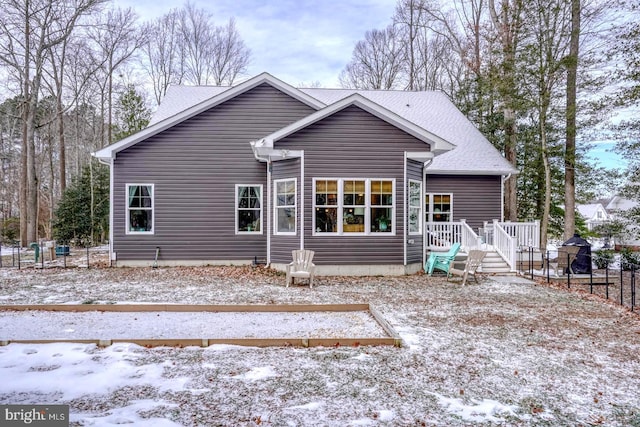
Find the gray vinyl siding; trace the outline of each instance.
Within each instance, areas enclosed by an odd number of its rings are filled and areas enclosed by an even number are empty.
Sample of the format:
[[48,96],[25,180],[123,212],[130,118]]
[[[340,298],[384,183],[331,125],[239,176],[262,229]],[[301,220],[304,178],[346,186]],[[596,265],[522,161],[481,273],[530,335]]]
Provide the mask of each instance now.
[[453,194],[453,221],[458,221],[465,218],[467,222],[477,233],[478,227],[482,227],[484,221],[501,218],[501,200],[502,194],[501,189],[502,183],[501,176],[489,176],[427,175],[426,182],[426,193]]
[[[404,190],[404,151],[429,151],[429,145],[355,106],[350,106],[277,142],[275,147],[296,150],[304,150],[305,180],[305,248],[316,251],[314,262],[318,265],[329,264],[334,265],[403,264]],[[312,228],[313,220],[313,178],[370,178],[395,179],[395,235],[343,236],[314,236]],[[272,253],[272,262],[290,262],[290,254],[280,259],[281,254]]]
[[[297,223],[298,229],[295,236],[289,235],[274,235],[272,231],[271,244],[271,256],[272,262],[290,262],[292,257],[291,250],[300,249],[300,235],[301,219],[302,213],[300,207],[301,181],[300,179],[301,167],[301,159],[290,159],[272,163],[272,180],[274,181],[282,179],[297,178],[297,201],[298,205],[297,218]],[[273,208],[272,210],[272,228],[274,225]],[[272,193],[276,189],[272,187]]]
[[[423,235],[409,235],[406,237],[414,243],[407,243],[407,260],[408,264],[416,263],[422,263],[423,257]],[[423,164],[415,161],[409,161],[407,167],[407,180],[423,181]],[[424,191],[424,184],[423,186],[423,193]],[[424,210],[423,212],[423,219],[424,217]],[[408,182],[407,187],[408,189]]]
[[[262,258],[266,257],[266,178],[266,166],[254,158],[249,143],[304,117],[315,110],[268,85],[263,84],[129,148],[117,154],[114,165],[114,249],[118,260],[153,260],[156,247],[160,247],[160,260],[251,260],[255,256]],[[125,184],[155,184],[155,231],[153,235],[125,235],[126,199]],[[262,185],[262,219],[263,233],[254,235],[235,235],[235,184]]]

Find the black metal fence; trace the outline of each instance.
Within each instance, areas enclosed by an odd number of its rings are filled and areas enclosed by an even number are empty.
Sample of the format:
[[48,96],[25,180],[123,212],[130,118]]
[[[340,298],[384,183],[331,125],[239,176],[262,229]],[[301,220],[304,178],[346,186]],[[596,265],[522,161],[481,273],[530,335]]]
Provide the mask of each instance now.
[[[566,282],[567,288],[588,286],[590,294],[597,294],[608,300],[616,300],[619,304],[629,307],[632,312],[637,309],[636,292],[636,273],[640,274],[640,265],[626,262],[629,269],[623,269],[621,261],[619,269],[610,269],[609,263],[598,273],[594,273],[592,267],[587,274],[574,274],[571,269],[567,269],[557,276],[550,276],[550,264],[558,258],[550,259],[549,252],[541,253],[529,247],[520,252],[527,257],[521,256],[519,269],[525,277],[529,275],[532,280],[536,279],[536,270],[542,270],[543,276],[549,284],[552,280],[556,282]],[[570,265],[571,255],[567,253],[566,265]],[[591,257],[593,255],[583,255]],[[538,274],[538,278],[542,277]]]
[[38,243],[33,243],[27,248],[22,248],[16,243],[9,245],[0,245],[0,268],[15,268],[19,269],[28,268],[59,268],[78,267],[91,268],[92,260],[91,252],[95,247],[87,244],[87,245],[72,247],[68,244],[50,244],[50,242],[43,241]]

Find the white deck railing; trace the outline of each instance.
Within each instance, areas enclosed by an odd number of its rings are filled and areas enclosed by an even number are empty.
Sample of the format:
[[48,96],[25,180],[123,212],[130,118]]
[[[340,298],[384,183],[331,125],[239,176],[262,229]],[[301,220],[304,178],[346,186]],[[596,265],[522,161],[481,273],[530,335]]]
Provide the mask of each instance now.
[[471,249],[481,247],[483,243],[492,245],[495,251],[499,253],[509,266],[511,270],[515,271],[518,248],[526,247],[539,248],[540,244],[540,226],[539,221],[529,222],[500,222],[496,219],[492,222],[485,222],[481,236],[475,233],[473,229],[463,220],[459,222],[429,222],[425,223],[426,248],[431,251],[447,251],[454,242],[459,242],[465,251]]
[[480,238],[466,222],[463,220],[459,222],[429,222],[425,223],[426,231],[425,236],[427,240],[426,245],[429,250],[434,251],[447,251],[454,242],[459,242],[462,248],[466,250],[475,248],[480,245]]
[[493,246],[495,250],[505,261],[510,266],[511,271],[515,271],[516,261],[516,250],[517,248],[516,239],[509,235],[503,227],[495,220],[493,226]]

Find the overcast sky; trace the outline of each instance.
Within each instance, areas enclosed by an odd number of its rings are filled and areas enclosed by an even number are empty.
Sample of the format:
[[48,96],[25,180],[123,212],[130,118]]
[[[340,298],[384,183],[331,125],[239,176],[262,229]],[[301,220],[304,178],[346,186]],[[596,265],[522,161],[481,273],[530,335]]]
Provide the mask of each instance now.
[[[318,82],[324,87],[338,87],[338,75],[349,61],[356,42],[364,37],[365,31],[376,28],[381,29],[390,24],[395,7],[396,0],[190,0],[199,9],[211,11],[215,25],[225,24],[231,17],[235,18],[239,33],[251,51],[251,63],[248,70],[249,77],[265,71],[295,86]],[[123,8],[130,7],[136,11],[142,20],[149,20],[163,15],[173,8],[181,8],[186,3],[173,0],[114,0],[115,4]]]
[[[365,32],[372,29],[382,29],[390,25],[397,0],[190,0],[198,8],[212,12],[214,24],[223,25],[233,16],[240,34],[251,52],[251,60],[246,77],[251,77],[265,71],[294,86],[308,86],[317,82],[323,87],[339,87],[338,75],[350,60],[355,43],[364,38]],[[130,7],[136,11],[142,21],[151,20],[167,13],[173,8],[182,8],[186,1],[166,0],[113,0],[116,5],[123,8]],[[598,145],[588,156],[609,168],[618,168],[622,166],[622,159],[611,151],[613,143]]]

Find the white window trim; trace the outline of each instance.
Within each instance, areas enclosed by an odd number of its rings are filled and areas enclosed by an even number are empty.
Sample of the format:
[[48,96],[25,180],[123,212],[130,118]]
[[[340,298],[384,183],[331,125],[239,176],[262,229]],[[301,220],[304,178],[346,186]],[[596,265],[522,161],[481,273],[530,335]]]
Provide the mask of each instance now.
[[[422,187],[422,181],[409,179],[408,191],[406,204],[407,208],[407,228],[410,235],[422,235],[423,231],[424,205],[425,207],[424,195]],[[411,204],[411,184],[417,184],[419,188],[418,187],[419,197],[419,205],[417,208],[419,209],[418,218],[418,231],[411,231],[411,212],[412,208],[414,208]]]
[[[155,210],[155,185],[150,183],[133,183],[125,185],[125,205],[126,209],[125,216],[125,235],[155,235],[155,221],[156,217]],[[151,188],[151,208],[145,208],[142,210],[150,210],[152,214],[151,229],[150,231],[137,231],[131,230],[130,225],[130,213],[131,208],[129,205],[129,188],[133,186],[146,186]],[[140,210],[137,207],[136,210]]]
[[[264,227],[263,216],[263,184],[236,184],[234,191],[234,200],[235,198],[234,207],[234,227],[236,235],[258,235],[263,234]],[[258,187],[260,190],[260,212],[259,216],[260,220],[260,231],[239,231],[238,216],[239,207],[238,192],[239,187]]]
[[[312,195],[313,201],[312,212],[312,224],[313,236],[354,236],[358,237],[367,236],[396,236],[396,199],[397,195],[396,182],[396,178],[383,178],[373,177],[369,178],[357,177],[340,178],[330,177],[318,177],[313,179],[313,191]],[[364,210],[365,209],[365,232],[343,232],[343,226],[344,194],[344,181],[365,181],[365,190],[366,192]],[[337,181],[338,190],[337,211],[337,232],[316,232],[316,182],[318,181]],[[388,206],[371,206],[371,181],[390,181],[392,184],[392,195],[393,203]],[[372,207],[387,207],[391,208],[391,232],[371,232],[371,216],[370,212]]]
[[[273,182],[273,235],[282,235],[295,236],[297,235],[298,219],[298,206],[297,199],[298,195],[297,182],[297,178],[286,178],[275,180]],[[282,182],[286,182],[289,181],[294,181],[294,206],[287,205],[283,206],[278,206],[277,201],[278,194],[277,191],[277,184]],[[289,207],[294,207],[294,232],[282,232],[278,231],[278,208],[286,208]]]
[[[434,202],[434,195],[445,196],[450,196],[450,204],[451,208],[449,212],[448,211],[449,217],[449,222],[453,222],[454,212],[454,200],[453,193],[448,193],[432,192],[430,193],[425,193],[425,197],[429,195],[429,207],[428,212],[430,217],[427,222],[435,222],[433,219],[434,210],[433,206]],[[425,205],[425,203],[422,204]]]

